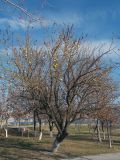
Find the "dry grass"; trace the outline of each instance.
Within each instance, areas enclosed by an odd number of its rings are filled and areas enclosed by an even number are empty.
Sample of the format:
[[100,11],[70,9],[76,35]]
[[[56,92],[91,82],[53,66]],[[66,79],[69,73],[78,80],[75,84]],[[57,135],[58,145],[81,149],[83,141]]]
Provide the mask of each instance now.
[[[77,128],[76,130],[74,125],[69,128],[70,136],[62,143],[57,154],[52,154],[51,149],[52,144],[53,140],[49,136],[47,126],[44,127],[44,133],[42,141],[38,141],[38,137],[30,137],[30,138],[18,136],[10,135],[8,139],[7,139],[1,135],[0,140],[0,160],[49,160],[60,159],[70,157],[77,157],[83,155],[90,155],[96,154],[103,153],[120,152],[120,143],[118,135],[117,130],[114,131],[114,138],[115,138],[113,147],[110,150],[107,141],[105,141],[101,144],[98,143],[97,140],[93,140],[91,134],[89,134],[87,127],[80,127],[80,134]],[[53,132],[56,133],[56,131]]]

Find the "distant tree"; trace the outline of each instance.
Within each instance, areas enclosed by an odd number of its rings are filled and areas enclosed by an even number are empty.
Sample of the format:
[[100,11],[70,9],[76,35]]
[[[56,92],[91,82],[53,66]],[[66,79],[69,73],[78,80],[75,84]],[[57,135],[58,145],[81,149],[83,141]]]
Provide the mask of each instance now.
[[10,118],[11,114],[11,110],[9,104],[8,106],[7,97],[8,99],[7,95],[5,85],[1,85],[0,90],[1,94],[0,95],[0,121],[1,125],[0,123],[1,127],[1,129],[4,128],[5,132],[6,138],[8,138],[8,126],[7,128],[8,124],[8,119]]
[[97,133],[99,142],[101,142],[102,141],[100,131],[100,127],[101,127],[103,132],[104,138],[105,140],[105,132],[104,127],[107,126],[107,127],[109,142],[110,148],[111,146],[111,127],[110,123],[115,122],[116,120],[116,114],[114,113],[112,108],[115,102],[115,101],[118,97],[118,90],[116,85],[109,76],[110,70],[109,70],[104,73],[103,71],[103,76],[97,81],[95,82],[97,86],[95,88],[95,95],[92,95],[91,99],[97,100],[96,101],[96,103],[95,108],[92,113],[89,113],[89,116],[96,120],[96,127],[94,129],[94,133],[97,129]]

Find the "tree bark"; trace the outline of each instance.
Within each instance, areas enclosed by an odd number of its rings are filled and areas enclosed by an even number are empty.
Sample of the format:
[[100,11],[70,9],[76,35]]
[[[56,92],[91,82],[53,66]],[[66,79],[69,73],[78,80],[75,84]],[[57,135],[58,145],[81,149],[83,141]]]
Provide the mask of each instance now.
[[40,131],[39,140],[43,139],[42,138],[43,133],[41,132]]
[[112,144],[111,131],[111,122],[108,122],[107,120],[107,131],[108,135],[109,147],[112,148]]
[[38,118],[39,128],[39,133],[40,131],[39,140],[43,139],[42,138],[42,134],[43,136],[42,129],[42,122],[41,117],[40,117],[38,112],[36,112],[37,120]]
[[53,129],[54,125],[53,121],[49,120],[49,125],[50,135],[51,139],[53,136]]
[[8,138],[8,131],[9,130],[5,129],[5,137]]
[[100,143],[102,142],[100,132],[100,126],[98,118],[97,120],[97,128],[98,140]]
[[103,139],[105,140],[106,139],[105,135],[105,131],[103,131]]
[[52,150],[53,152],[57,152],[59,147],[62,142],[68,135],[68,133],[66,131],[67,130],[62,131],[62,133],[59,133],[59,131],[53,143]]
[[103,134],[103,139],[105,140],[106,137],[105,136],[104,123],[104,121],[101,121],[101,125]]
[[39,140],[43,139],[42,138],[42,134],[43,136],[42,129],[42,123],[40,117],[38,121],[39,121],[39,133],[40,131]]
[[36,138],[36,113],[34,109],[33,114],[33,123],[34,127],[33,125],[34,131],[34,135]]
[[20,133],[21,128],[20,127],[21,125],[20,118],[18,118],[18,123],[19,131]]
[[28,130],[28,139],[29,137],[29,128]]

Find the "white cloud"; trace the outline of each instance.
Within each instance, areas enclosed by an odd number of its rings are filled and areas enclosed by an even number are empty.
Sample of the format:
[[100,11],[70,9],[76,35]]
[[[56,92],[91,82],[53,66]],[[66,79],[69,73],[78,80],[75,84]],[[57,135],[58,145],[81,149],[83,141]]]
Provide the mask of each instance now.
[[90,46],[90,48],[94,49],[94,48],[98,49],[96,48],[101,49],[101,51],[106,52],[104,51],[112,50],[117,51],[119,47],[119,41],[115,40],[101,39],[99,40],[89,40],[84,43],[85,46]]
[[30,23],[28,20],[16,18],[10,18],[12,19],[6,18],[0,18],[0,24],[1,26],[8,25],[15,30],[19,29],[21,29],[19,28],[24,29],[29,26],[34,27],[34,26],[38,28],[39,27],[41,27],[41,24],[38,22],[34,22]]
[[51,19],[50,17],[52,24],[54,22],[59,25],[68,24],[72,24],[77,25],[81,23],[82,21],[82,17],[81,17],[75,13],[65,13],[67,14],[61,13],[61,15],[57,14],[59,15],[52,15]]
[[80,23],[82,21],[82,17],[81,19],[77,14],[73,13],[74,14],[70,13],[68,15],[68,12],[65,16],[62,12],[60,16],[59,14],[57,15],[51,15],[45,19],[44,17],[41,21],[39,21],[31,22],[26,19],[13,17],[14,18],[9,19],[11,18],[0,18],[0,24],[1,26],[8,25],[15,30],[20,29],[24,29],[29,26],[36,28],[46,27],[51,26],[54,24],[60,25],[67,24],[72,24],[76,25]]
[[118,40],[113,40],[115,41],[109,40],[97,40],[95,41],[96,40],[92,41],[90,46],[94,48],[98,48],[96,54],[104,53],[108,51],[109,51],[108,54],[104,55],[104,58],[106,62],[111,63],[111,66],[113,62],[118,63],[120,58],[120,54],[119,47],[120,49],[119,45],[120,41]]

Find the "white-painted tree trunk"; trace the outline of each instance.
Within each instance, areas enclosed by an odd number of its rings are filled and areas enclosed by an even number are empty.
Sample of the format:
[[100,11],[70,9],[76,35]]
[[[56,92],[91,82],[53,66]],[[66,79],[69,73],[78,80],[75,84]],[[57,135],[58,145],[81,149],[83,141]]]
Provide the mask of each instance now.
[[112,148],[112,144],[111,133],[110,128],[108,128],[108,137],[109,143],[109,147]]
[[43,134],[44,133],[40,132],[39,139],[40,141],[42,138]]
[[50,132],[50,136],[52,139],[53,135],[53,132],[51,130]]
[[105,132],[103,132],[103,139],[105,140],[106,139]]
[[97,129],[98,139],[101,144],[102,141],[100,132],[100,128],[99,121],[97,121]]
[[110,148],[112,148],[112,141],[111,136],[109,131],[108,135],[109,145]]
[[29,128],[28,130],[28,139],[29,137]]
[[9,130],[5,129],[6,138],[8,138],[8,131]]
[[109,147],[112,148],[111,136],[110,138],[109,136]]
[[53,150],[53,152],[57,152],[60,145],[60,144],[56,139],[53,144],[52,152]]
[[57,152],[58,149],[60,145],[63,141],[68,135],[67,130],[67,128],[64,128],[61,133],[57,132],[59,133],[57,134],[55,139],[53,143],[52,150],[53,152]]
[[111,131],[111,124],[110,126],[109,122],[107,122],[107,133],[108,135],[109,147],[112,148],[112,144]]

